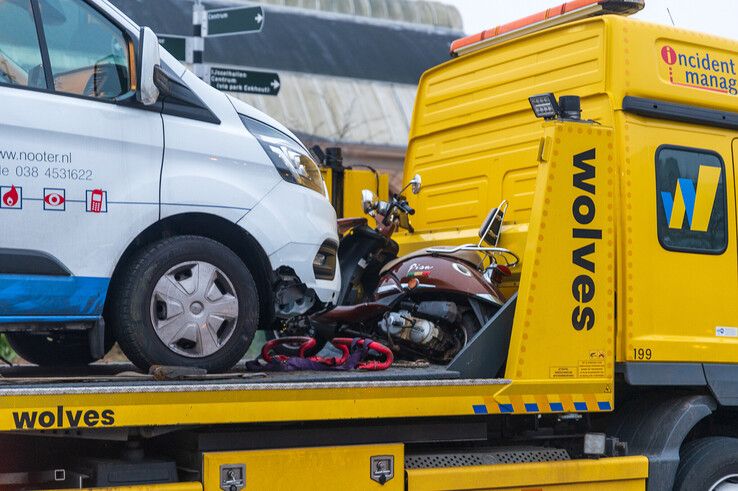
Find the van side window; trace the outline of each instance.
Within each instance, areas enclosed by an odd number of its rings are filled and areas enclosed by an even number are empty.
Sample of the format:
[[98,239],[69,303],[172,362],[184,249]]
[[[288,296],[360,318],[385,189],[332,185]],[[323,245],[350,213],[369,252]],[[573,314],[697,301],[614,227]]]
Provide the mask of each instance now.
[[51,69],[56,91],[109,100],[117,97],[129,91],[130,80],[127,42],[122,32],[98,12],[80,0],[39,0],[42,22],[50,59]]
[[13,1],[0,1],[0,55],[0,84],[6,84],[46,89],[46,83],[37,31],[30,0],[15,0]]
[[709,254],[722,254],[728,245],[726,180],[723,159],[713,151],[663,145],[656,151],[656,176],[657,224],[659,241],[665,249],[673,251]]

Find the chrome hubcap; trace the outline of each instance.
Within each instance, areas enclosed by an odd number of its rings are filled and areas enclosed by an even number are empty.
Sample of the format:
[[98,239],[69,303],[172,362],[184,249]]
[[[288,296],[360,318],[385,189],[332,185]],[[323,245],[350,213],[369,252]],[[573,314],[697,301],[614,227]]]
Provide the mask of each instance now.
[[738,474],[732,474],[734,475],[729,475],[722,478],[711,487],[710,486],[710,491],[738,491]]
[[179,263],[165,273],[158,281],[152,294],[150,311],[152,324],[159,339],[171,350],[180,355],[193,358],[202,358],[217,352],[232,336],[238,321],[239,305],[232,282],[224,273],[212,264],[201,261]]
[[193,302],[190,307],[190,310],[193,315],[198,315],[202,313],[204,309],[204,306],[199,302]]

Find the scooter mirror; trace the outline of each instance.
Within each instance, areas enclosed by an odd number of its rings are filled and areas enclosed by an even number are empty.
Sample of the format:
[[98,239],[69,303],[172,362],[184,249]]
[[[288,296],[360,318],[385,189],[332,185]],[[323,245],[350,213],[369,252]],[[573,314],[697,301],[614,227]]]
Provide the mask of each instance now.
[[375,196],[370,190],[364,189],[362,192],[362,200],[363,210],[365,214],[369,214],[374,211],[375,205]]
[[415,195],[419,194],[422,188],[422,179],[420,175],[416,174],[412,180],[410,184],[411,184],[412,193]]

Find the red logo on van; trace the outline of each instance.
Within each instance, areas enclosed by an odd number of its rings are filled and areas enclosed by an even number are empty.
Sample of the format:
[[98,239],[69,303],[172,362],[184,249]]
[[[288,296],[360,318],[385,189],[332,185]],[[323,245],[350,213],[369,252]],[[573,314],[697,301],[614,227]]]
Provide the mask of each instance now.
[[100,213],[102,210],[103,197],[104,197],[103,191],[99,189],[96,189],[92,191],[91,197],[91,201],[90,212],[96,213]]
[[47,211],[65,211],[65,205],[66,201],[65,194],[65,189],[49,188],[45,188],[44,191],[43,205],[43,209]]
[[661,51],[661,56],[665,63],[669,65],[674,65],[677,60],[677,54],[675,50],[670,46],[664,46]]
[[10,190],[6,192],[2,195],[2,202],[5,207],[13,208],[18,204],[19,200],[19,194],[15,186],[13,184]]
[[107,213],[108,210],[107,205],[107,191],[100,189],[94,189],[92,190],[86,190],[86,211],[89,213]]

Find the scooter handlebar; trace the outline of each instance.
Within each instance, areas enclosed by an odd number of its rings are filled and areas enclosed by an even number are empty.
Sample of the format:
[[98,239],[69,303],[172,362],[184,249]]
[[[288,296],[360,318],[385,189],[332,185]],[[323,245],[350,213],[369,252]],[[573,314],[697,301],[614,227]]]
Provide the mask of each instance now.
[[398,203],[398,208],[400,209],[409,215],[413,215],[415,214],[415,210],[411,207],[409,205],[406,201],[402,201]]

